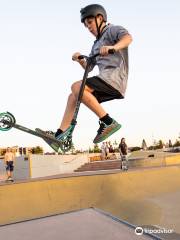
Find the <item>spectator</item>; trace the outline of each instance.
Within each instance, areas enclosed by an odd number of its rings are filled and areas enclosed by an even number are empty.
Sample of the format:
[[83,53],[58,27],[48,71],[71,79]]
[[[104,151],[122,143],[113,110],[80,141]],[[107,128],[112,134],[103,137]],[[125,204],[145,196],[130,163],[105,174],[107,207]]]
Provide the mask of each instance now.
[[105,147],[105,154],[107,160],[109,156],[109,146],[108,142],[106,142]]
[[109,153],[114,153],[114,150],[112,145],[110,145],[109,149]]
[[124,170],[128,170],[128,159],[127,157],[128,149],[127,145],[125,141],[125,138],[122,138],[120,143],[119,146],[119,150],[122,164],[121,165],[121,169]]
[[15,155],[12,151],[12,149],[8,147],[4,157],[4,161],[6,166],[7,180],[8,181],[13,181],[13,173],[14,167]]
[[101,160],[105,160],[106,154],[105,148],[106,148],[105,142],[103,142],[101,146]]

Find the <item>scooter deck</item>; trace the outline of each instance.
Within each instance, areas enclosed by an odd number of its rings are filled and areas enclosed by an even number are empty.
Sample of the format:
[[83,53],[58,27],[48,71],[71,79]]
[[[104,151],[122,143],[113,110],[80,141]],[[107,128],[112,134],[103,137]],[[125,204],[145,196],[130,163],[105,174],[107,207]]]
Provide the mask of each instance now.
[[42,138],[43,140],[51,142],[52,140],[52,143],[55,143],[59,145],[60,148],[62,144],[61,141],[60,141],[55,138],[51,136],[46,135],[48,134],[39,133],[36,131],[23,126],[15,123],[10,123],[9,121],[3,120],[3,123],[9,125],[9,126],[25,132],[38,137]]

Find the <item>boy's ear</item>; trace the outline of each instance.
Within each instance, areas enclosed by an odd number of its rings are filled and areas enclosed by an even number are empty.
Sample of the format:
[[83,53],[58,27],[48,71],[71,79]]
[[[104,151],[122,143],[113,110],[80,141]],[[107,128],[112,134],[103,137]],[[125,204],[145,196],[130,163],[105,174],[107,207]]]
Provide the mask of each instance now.
[[104,19],[102,15],[98,14],[97,16],[101,22],[102,21],[104,20]]

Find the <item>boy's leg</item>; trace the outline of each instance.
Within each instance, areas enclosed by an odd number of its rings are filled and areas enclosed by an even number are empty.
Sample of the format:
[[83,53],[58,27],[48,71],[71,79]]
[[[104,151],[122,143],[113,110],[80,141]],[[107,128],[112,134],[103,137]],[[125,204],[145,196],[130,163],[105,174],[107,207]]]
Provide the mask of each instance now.
[[9,169],[7,172],[7,178],[10,178],[11,175]]
[[[65,131],[69,126],[73,117],[74,111],[75,111],[76,103],[78,96],[80,88],[82,81],[77,81],[79,82],[75,82],[72,86],[72,92],[69,97],[67,103],[63,118],[61,123],[60,128],[63,131]],[[100,118],[101,118],[106,115],[106,113],[102,106],[99,103],[92,93],[93,91],[93,89],[92,89],[87,86],[85,86],[84,93],[83,92],[82,102],[89,108]]]
[[14,163],[12,161],[10,168],[10,178],[13,179],[13,175],[14,167]]
[[121,166],[122,170],[128,170],[128,160],[126,155],[123,155],[121,159],[122,161],[122,168]]
[[[98,133],[93,142],[98,143],[104,140],[116,131],[120,129],[121,125],[119,124],[114,120],[108,116],[106,112],[92,93],[94,90],[87,86],[86,85],[83,93],[82,102],[90,109],[96,114],[103,123],[100,124],[100,128],[98,131]],[[72,93],[69,97],[67,103],[67,104],[63,118],[60,127],[61,131],[65,131],[69,126],[73,117],[74,111],[75,111],[76,103],[81,85],[82,81],[77,81],[79,82],[75,82],[72,86]]]
[[[72,86],[72,92],[69,96],[67,102],[67,103],[63,117],[59,128],[56,133],[44,131],[40,129],[36,129],[36,131],[41,133],[48,134],[55,136],[57,139],[61,139],[62,135],[63,137],[63,132],[67,130],[69,127],[71,123],[74,113],[79,92],[82,81],[76,81]],[[84,93],[83,92],[82,102],[94,112],[96,113],[96,114],[99,118],[102,116],[106,115],[106,113],[95,97],[92,95],[93,89],[88,88],[90,87],[85,86]],[[58,151],[59,147],[59,145],[48,140],[44,139],[55,151]]]
[[[101,122],[99,131],[93,142],[98,143],[104,140],[121,127],[121,125],[119,124],[111,118],[109,116],[106,112],[92,93],[94,90],[87,86],[86,85],[83,93],[82,102],[98,116]],[[82,81],[83,80],[75,82],[72,86],[72,93],[69,95],[65,111],[63,117],[62,121],[59,128],[55,134],[55,137],[60,140],[63,135],[62,133],[70,126],[74,113],[76,107],[76,103],[78,98],[79,91],[81,86]],[[45,132],[39,129],[37,129],[38,131],[43,132]],[[60,146],[56,146],[57,149]],[[51,144],[50,145],[52,148]]]
[[7,180],[10,176],[10,169],[9,162],[6,162],[6,168]]

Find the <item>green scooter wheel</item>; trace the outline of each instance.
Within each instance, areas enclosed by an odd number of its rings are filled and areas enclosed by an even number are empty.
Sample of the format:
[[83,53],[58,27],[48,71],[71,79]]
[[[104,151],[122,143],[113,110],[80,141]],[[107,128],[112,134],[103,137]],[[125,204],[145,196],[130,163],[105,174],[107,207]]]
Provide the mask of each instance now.
[[68,138],[67,138],[61,141],[60,148],[62,152],[68,152],[72,147],[72,137]]
[[8,112],[3,112],[5,113],[0,113],[0,130],[3,131],[7,131],[11,129],[13,126],[11,125],[16,123],[16,122],[15,118],[12,114]]

